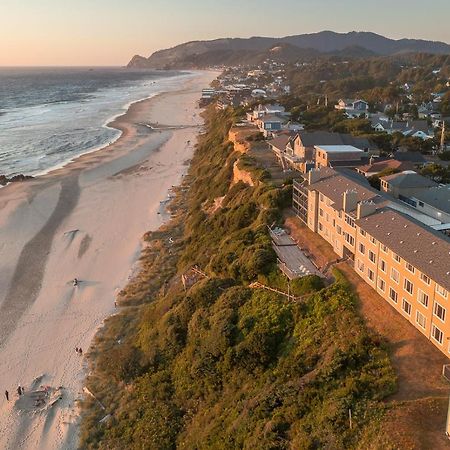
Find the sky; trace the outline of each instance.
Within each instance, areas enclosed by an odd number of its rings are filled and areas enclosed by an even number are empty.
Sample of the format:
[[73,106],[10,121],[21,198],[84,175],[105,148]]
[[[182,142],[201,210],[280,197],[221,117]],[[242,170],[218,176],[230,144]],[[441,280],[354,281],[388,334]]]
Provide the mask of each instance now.
[[285,0],[195,0],[0,0],[0,66],[84,66],[125,65],[136,54],[147,56],[158,49],[170,47],[186,41],[227,37],[271,36],[278,37],[328,30],[340,32],[357,31],[371,31],[396,39],[405,37],[450,42],[450,0]]

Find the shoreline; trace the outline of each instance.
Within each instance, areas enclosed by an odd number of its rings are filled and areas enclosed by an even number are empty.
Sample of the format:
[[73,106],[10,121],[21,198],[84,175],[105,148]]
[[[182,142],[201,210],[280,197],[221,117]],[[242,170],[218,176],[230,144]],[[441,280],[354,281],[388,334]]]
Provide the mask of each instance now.
[[[112,115],[103,122],[99,127],[117,131],[118,135],[108,142],[103,143],[92,148],[83,150],[80,152],[67,159],[45,169],[34,172],[23,172],[19,173],[26,176],[30,175],[34,178],[39,178],[55,171],[61,169],[74,162],[79,158],[88,154],[103,150],[116,143],[122,137],[122,130],[112,125],[119,119],[127,115],[132,107],[136,104],[147,101],[164,94],[177,90],[177,86],[173,86],[170,90],[160,90],[144,97],[126,103],[118,109],[118,112]],[[204,71],[180,71],[177,75],[166,78],[161,78],[152,82],[151,84],[167,80],[171,80],[175,83],[184,83],[196,77],[194,76]],[[8,177],[11,175],[9,174],[3,173]],[[1,189],[7,186],[0,186]],[[161,89],[165,88],[161,85]]]
[[[114,299],[118,291],[126,285],[136,267],[142,247],[142,237],[146,231],[158,229],[162,222],[161,201],[166,201],[170,187],[179,183],[187,168],[186,162],[192,155],[192,145],[188,145],[201,125],[193,100],[200,97],[201,87],[213,80],[213,74],[199,73],[194,77],[182,81],[177,89],[134,102],[126,112],[109,123],[123,132],[116,142],[101,149],[81,155],[64,166],[25,183],[9,184],[0,193],[0,257],[0,379],[2,386],[24,385],[27,392],[36,377],[43,375],[42,382],[54,386],[65,386],[64,396],[55,410],[50,424],[44,413],[36,416],[18,406],[16,399],[8,404],[0,403],[0,447],[5,448],[75,448],[77,425],[76,402],[81,396],[82,383],[86,374],[84,361],[74,354],[75,346],[87,349],[106,318],[114,313]],[[152,130],[139,126],[143,121],[150,124],[158,122],[177,127],[169,130]],[[75,290],[70,281],[75,275],[81,282]]]

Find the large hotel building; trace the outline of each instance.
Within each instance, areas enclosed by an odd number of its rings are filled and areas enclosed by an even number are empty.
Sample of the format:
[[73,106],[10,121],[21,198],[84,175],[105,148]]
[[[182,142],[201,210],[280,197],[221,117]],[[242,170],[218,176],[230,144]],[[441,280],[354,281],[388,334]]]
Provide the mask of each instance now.
[[312,231],[317,233],[332,246],[336,254],[351,261],[357,274],[394,308],[408,320],[444,353],[450,357],[450,238],[434,229],[427,222],[427,216],[375,189],[357,175],[323,167],[309,171],[303,181],[294,181],[293,206],[297,215]]

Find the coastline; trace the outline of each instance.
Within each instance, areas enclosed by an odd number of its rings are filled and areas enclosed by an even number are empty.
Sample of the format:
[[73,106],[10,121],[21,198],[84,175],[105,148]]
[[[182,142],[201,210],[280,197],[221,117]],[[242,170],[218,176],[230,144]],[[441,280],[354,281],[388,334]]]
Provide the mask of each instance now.
[[[33,177],[37,178],[51,173],[59,169],[61,169],[74,162],[79,158],[85,155],[106,149],[117,142],[123,136],[123,130],[114,125],[120,118],[125,117],[129,114],[130,110],[133,106],[142,102],[145,102],[164,94],[171,92],[172,91],[160,91],[134,101],[129,102],[122,106],[118,113],[111,116],[102,124],[102,128],[107,128],[118,131],[117,136],[108,142],[90,149],[87,149],[67,160],[34,174]],[[191,71],[189,72],[184,71],[171,79],[178,77],[180,82],[187,82],[195,76],[196,72]]]
[[[0,191],[0,323],[2,331],[0,338],[0,378],[2,387],[7,385],[12,391],[19,382],[27,390],[36,376],[45,375],[41,382],[55,386],[64,386],[65,392],[56,409],[39,414],[21,409],[15,401],[0,405],[0,447],[5,448],[73,448],[76,442],[77,418],[75,403],[81,396],[82,381],[86,375],[83,361],[74,351],[75,346],[87,349],[104,319],[114,312],[114,296],[127,282],[140,253],[142,235],[149,230],[157,229],[162,224],[161,201],[167,198],[168,189],[180,182],[193,149],[187,142],[194,139],[201,120],[194,107],[195,99],[199,98],[201,89],[215,77],[213,73],[201,73],[183,81],[181,88],[132,103],[126,112],[108,123],[122,133],[115,142],[101,149],[81,155],[63,166],[24,183],[10,184]],[[176,127],[169,130],[150,130],[140,124],[157,122]],[[76,275],[82,282],[75,290],[70,281]]]

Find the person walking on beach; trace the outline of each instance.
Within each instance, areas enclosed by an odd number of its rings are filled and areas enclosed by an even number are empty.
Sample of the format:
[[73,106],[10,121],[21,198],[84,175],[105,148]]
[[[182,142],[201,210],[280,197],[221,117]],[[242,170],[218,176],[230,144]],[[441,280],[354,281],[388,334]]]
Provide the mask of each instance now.
[[81,346],[78,350],[79,355],[80,355],[81,357],[83,352]]
[[19,398],[22,394],[23,393],[22,390],[21,386],[19,385],[17,389],[17,392],[19,396]]
[[5,390],[5,396],[7,401],[9,402],[9,394],[8,390]]

